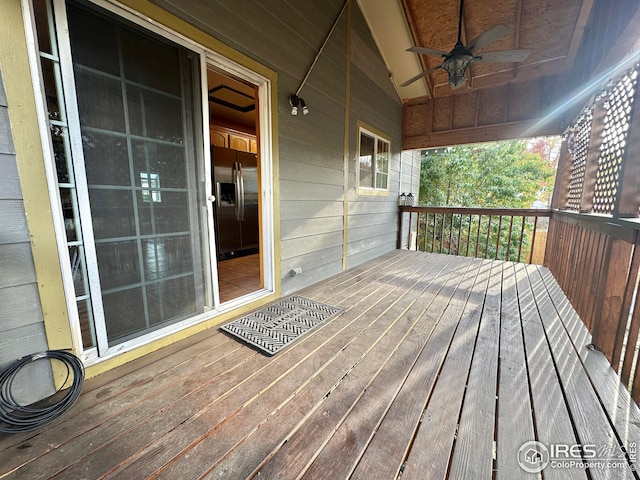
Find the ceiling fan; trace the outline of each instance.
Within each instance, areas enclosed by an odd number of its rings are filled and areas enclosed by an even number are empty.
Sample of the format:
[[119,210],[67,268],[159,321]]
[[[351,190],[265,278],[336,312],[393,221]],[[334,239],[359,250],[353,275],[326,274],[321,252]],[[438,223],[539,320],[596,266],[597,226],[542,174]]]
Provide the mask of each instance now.
[[462,29],[463,7],[464,0],[460,0],[460,10],[458,26],[458,41],[450,52],[446,52],[426,47],[410,47],[407,51],[430,55],[436,55],[445,58],[442,64],[422,72],[403,83],[400,87],[405,87],[436,70],[443,69],[448,73],[448,82],[454,90],[462,86],[466,83],[466,70],[471,63],[476,61],[510,63],[524,61],[530,54],[530,50],[508,50],[488,52],[483,54],[476,55],[475,52],[507,35],[513,31],[510,27],[503,25],[497,25],[474,39],[465,46],[461,40]]

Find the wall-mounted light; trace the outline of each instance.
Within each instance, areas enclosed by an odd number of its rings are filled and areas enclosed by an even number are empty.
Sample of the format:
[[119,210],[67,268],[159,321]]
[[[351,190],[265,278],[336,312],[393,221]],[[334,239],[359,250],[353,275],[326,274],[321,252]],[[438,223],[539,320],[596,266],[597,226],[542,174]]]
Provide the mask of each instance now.
[[309,110],[304,100],[296,95],[290,95],[289,102],[292,107],[291,113],[294,117],[298,114],[298,110],[301,109],[304,115],[308,115]]

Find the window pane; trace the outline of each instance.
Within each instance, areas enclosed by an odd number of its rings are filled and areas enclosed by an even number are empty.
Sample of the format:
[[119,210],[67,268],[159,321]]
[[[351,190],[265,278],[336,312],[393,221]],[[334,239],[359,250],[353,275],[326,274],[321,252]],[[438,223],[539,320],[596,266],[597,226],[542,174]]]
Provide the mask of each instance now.
[[179,99],[128,85],[127,91],[129,118],[131,133],[135,135],[162,140],[179,144],[183,143],[181,103]]
[[108,320],[106,326],[110,346],[117,342],[126,336],[146,329],[144,305],[142,289],[140,287],[127,290],[102,295],[105,316]]
[[149,280],[158,280],[167,277],[192,272],[193,268],[192,260],[190,254],[190,237],[186,236],[175,237],[145,240],[142,244],[145,273],[145,278]]
[[90,300],[79,300],[77,303],[82,340],[84,349],[92,348],[96,346],[95,335],[92,319],[92,313]]
[[69,256],[71,264],[72,277],[74,284],[75,296],[78,297],[88,294],[86,287],[83,252],[82,248],[78,246],[71,246],[69,249]]
[[59,67],[52,61],[43,57],[41,60],[42,74],[43,80],[48,113],[48,118],[54,120],[61,120],[62,118],[56,87],[55,76],[55,70]]
[[373,181],[373,168],[374,146],[375,140],[374,138],[363,133],[361,133],[360,139],[359,162],[360,173],[359,186],[369,188],[374,186]]
[[121,85],[118,81],[85,71],[76,69],[75,73],[80,121],[83,127],[91,127],[118,132],[125,132],[124,110],[123,106]]
[[100,270],[100,283],[102,289],[109,289],[126,285],[135,284],[140,282],[141,278],[139,266],[137,242],[133,241],[125,241],[102,244],[97,244],[96,249]]
[[184,316],[192,312],[195,306],[194,281],[193,276],[186,276],[150,285],[147,289],[148,302],[150,313],[150,319],[153,324],[160,324],[171,318]]
[[188,232],[190,227],[189,222],[188,196],[186,192],[174,192],[162,191],[161,201],[144,201],[143,191],[138,191],[138,209],[139,213],[141,234],[146,235],[152,235],[164,233],[179,233]]
[[130,186],[131,182],[126,139],[125,137],[102,134],[85,130],[83,137],[83,149],[85,157],[85,163],[87,175],[87,181],[90,186],[105,185],[109,185]]
[[34,14],[37,32],[38,46],[40,51],[51,54],[53,53],[51,45],[46,0],[33,0],[33,4]]
[[75,207],[73,196],[73,190],[69,188],[60,188],[60,197],[65,226],[65,229],[68,242],[76,242],[79,238],[79,227],[76,222],[74,213]]
[[134,236],[136,232],[132,193],[130,191],[120,190],[89,189],[94,235],[96,239],[102,239]]
[[[133,141],[134,165],[137,181],[140,182],[141,174],[149,172],[157,174],[160,184],[166,188],[187,188],[187,173],[184,158],[185,153],[183,145],[174,145],[160,144],[156,142]],[[143,186],[139,183],[138,186]]]
[[120,77],[120,71],[117,47],[117,28],[109,19],[86,9],[81,6],[68,3],[67,8],[69,27],[69,33],[71,42],[73,61],[75,65],[80,65]]
[[176,49],[156,41],[139,33],[123,29],[121,33],[122,50],[123,54],[124,75],[127,80],[175,95],[180,95],[179,57]]
[[378,139],[377,144],[376,167],[376,188],[384,189],[388,188],[389,155],[389,144],[381,139]]

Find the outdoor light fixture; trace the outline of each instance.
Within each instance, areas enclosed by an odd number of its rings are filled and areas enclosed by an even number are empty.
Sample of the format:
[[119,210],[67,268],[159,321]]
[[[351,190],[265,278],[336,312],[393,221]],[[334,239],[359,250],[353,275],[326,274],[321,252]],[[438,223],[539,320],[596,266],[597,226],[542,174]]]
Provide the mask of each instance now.
[[466,71],[469,65],[474,59],[473,55],[465,53],[455,54],[448,58],[443,63],[441,67],[443,69],[448,73],[448,82],[453,88],[457,88],[465,84],[466,80]]
[[298,109],[301,108],[304,115],[308,115],[309,110],[304,100],[296,95],[290,95],[289,102],[292,107],[291,114],[295,117],[298,113]]
[[344,0],[344,4],[334,23],[314,59],[296,92],[289,97],[289,102],[292,108],[291,111],[291,115],[296,116],[298,115],[298,111],[301,107],[304,116],[309,115],[309,110],[304,100],[299,95],[321,55],[328,42],[330,37],[338,24],[339,21],[345,11],[350,0]]

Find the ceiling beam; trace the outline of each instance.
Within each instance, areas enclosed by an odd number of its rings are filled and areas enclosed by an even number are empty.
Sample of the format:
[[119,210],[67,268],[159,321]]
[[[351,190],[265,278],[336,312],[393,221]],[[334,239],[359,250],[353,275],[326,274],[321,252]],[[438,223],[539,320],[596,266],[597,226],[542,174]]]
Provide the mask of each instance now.
[[574,32],[567,55],[566,69],[572,67],[581,44],[585,29],[589,19],[594,2],[594,0],[583,0],[579,14],[575,24]]

